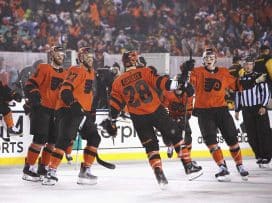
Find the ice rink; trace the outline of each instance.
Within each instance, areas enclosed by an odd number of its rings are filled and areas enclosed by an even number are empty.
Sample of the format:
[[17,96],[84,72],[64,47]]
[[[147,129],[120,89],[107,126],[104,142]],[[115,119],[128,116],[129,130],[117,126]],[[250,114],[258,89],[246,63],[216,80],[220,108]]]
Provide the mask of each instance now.
[[92,168],[93,174],[98,176],[98,184],[93,186],[79,185],[76,184],[79,166],[72,165],[62,164],[58,171],[59,182],[54,186],[42,186],[40,182],[36,183],[21,180],[22,172],[22,167],[1,167],[0,170],[0,203],[56,203],[54,202],[76,203],[82,202],[95,203],[105,202],[110,203],[149,203],[153,202],[160,203],[173,203],[177,202],[181,203],[188,202],[240,202],[254,203],[267,202],[272,202],[272,168],[259,168],[255,163],[255,159],[247,159],[243,162],[250,173],[249,181],[243,181],[238,174],[232,160],[226,160],[231,174],[231,182],[225,183],[219,182],[213,177],[218,169],[211,160],[197,160],[199,164],[203,167],[204,175],[193,181],[188,181],[185,175],[181,163],[177,160],[164,160],[163,165],[166,176],[169,182],[167,190],[162,191],[159,187],[151,169],[146,161],[116,163],[116,170],[110,170],[96,164]]

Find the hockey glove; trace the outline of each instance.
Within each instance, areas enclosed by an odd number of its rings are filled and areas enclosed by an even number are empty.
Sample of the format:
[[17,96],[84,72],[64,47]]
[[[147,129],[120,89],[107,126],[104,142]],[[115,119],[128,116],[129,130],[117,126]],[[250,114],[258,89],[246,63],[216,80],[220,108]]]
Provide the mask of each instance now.
[[79,116],[79,115],[83,115],[84,113],[84,111],[81,106],[79,102],[74,102],[70,107],[70,108],[72,115]]
[[186,88],[185,86],[183,91],[186,92],[188,97],[189,97],[193,96],[194,92],[194,90],[193,86],[189,83],[188,82]]
[[110,136],[115,137],[116,137],[117,133],[117,131],[116,120],[112,120],[112,121],[111,123],[110,119],[105,119],[105,121],[104,119],[100,125],[107,131],[107,132]]
[[29,96],[29,100],[32,106],[35,107],[39,106],[41,102],[41,97],[39,92],[38,91],[34,91],[30,93]]
[[187,72],[192,71],[195,65],[195,60],[191,59],[193,60],[188,60],[184,62],[180,68],[181,70],[181,72]]
[[[179,86],[178,89],[178,90],[182,90],[181,91],[180,95],[182,95],[185,91],[188,97],[189,97],[193,96],[194,92],[194,90],[193,86],[189,83],[185,83],[185,84]],[[177,91],[176,92],[177,94]]]

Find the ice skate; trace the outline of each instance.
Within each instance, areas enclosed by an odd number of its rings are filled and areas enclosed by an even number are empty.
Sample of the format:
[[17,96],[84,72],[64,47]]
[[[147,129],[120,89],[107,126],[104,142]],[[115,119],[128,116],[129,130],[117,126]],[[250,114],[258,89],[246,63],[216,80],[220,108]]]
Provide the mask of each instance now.
[[71,165],[72,163],[73,158],[71,154],[67,154],[65,155],[67,162],[67,164]]
[[166,189],[168,182],[161,168],[157,167],[154,169],[154,172],[158,183],[161,189],[164,190]]
[[244,167],[241,163],[240,165],[237,165],[236,167],[238,171],[242,178],[242,180],[248,181],[246,180],[248,180],[248,176],[249,174],[247,170],[246,171]]
[[28,181],[37,182],[41,180],[39,175],[36,172],[34,166],[28,165],[30,164],[25,164],[24,168],[23,169],[23,174],[22,179]]
[[42,183],[42,185],[48,185],[52,186],[50,185],[55,185],[58,180],[57,176],[56,175],[56,169],[50,168],[49,168],[46,175],[43,180]]
[[47,173],[48,169],[48,167],[41,163],[41,158],[39,158],[38,163],[38,165],[37,174],[41,176],[42,179]]
[[202,167],[198,165],[196,161],[192,161],[192,165],[193,163],[194,167],[198,167],[198,168],[202,169]]
[[230,174],[228,170],[226,165],[223,164],[219,166],[219,172],[215,174],[215,176],[219,182],[230,182],[231,180],[229,176]]
[[92,185],[97,184],[97,176],[92,175],[91,172],[90,168],[89,166],[85,166],[83,165],[85,164],[81,163],[80,174],[79,172],[77,184],[88,185]]
[[258,158],[256,162],[256,164],[260,167],[258,168],[263,168],[260,166],[262,166],[261,162],[262,164],[262,159],[260,158]]
[[46,177],[47,171],[48,171],[46,166],[43,164],[39,163],[38,167],[37,174],[44,177],[45,175]]
[[172,158],[173,156],[174,147],[173,146],[169,146],[167,149],[167,156],[168,158]]
[[262,168],[269,168],[269,164],[271,160],[271,158],[265,158],[261,159],[261,160],[259,164],[259,167]]
[[186,164],[184,164],[185,173],[187,174],[189,181],[193,180],[201,176],[202,175],[203,175],[202,167],[197,165],[195,161],[192,161]]

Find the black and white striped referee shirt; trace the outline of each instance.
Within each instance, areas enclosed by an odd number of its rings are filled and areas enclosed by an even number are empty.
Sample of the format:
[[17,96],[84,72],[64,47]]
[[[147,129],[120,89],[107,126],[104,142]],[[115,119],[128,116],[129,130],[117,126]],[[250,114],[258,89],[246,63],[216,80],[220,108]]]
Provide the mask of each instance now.
[[253,73],[247,74],[246,74],[239,79],[239,81],[244,90],[240,91],[237,91],[235,95],[235,111],[239,111],[240,110],[244,107],[250,107],[259,105],[264,107],[267,106],[270,97],[271,97],[268,83],[265,82],[256,84],[252,87],[246,87],[248,86],[243,84],[248,84],[248,81],[253,80],[255,80],[258,75],[258,73],[254,72]]

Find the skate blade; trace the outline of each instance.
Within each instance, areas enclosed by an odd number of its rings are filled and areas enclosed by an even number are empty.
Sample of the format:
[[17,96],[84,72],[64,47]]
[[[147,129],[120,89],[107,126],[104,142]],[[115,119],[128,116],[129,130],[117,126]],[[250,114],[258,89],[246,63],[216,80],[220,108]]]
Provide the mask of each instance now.
[[48,179],[44,178],[42,182],[42,185],[50,186],[54,186],[55,185],[57,181],[56,180]]
[[241,177],[243,181],[248,181],[248,176],[243,176]]
[[188,180],[190,181],[194,180],[203,175],[203,171],[201,169],[200,171],[192,173],[187,175],[188,176]]
[[23,175],[22,179],[26,181],[34,182],[38,182],[42,180],[41,179],[40,177],[33,177],[26,174],[23,174]]
[[267,168],[270,168],[269,164],[259,164],[259,168],[265,168],[263,169]]
[[220,182],[230,182],[231,180],[229,176],[230,175],[224,175],[226,176],[221,176],[217,177],[217,180]]
[[82,185],[93,185],[97,184],[97,179],[93,179],[83,178],[78,178],[77,184]]
[[159,183],[159,186],[161,190],[166,190],[168,188],[168,184],[166,183]]

